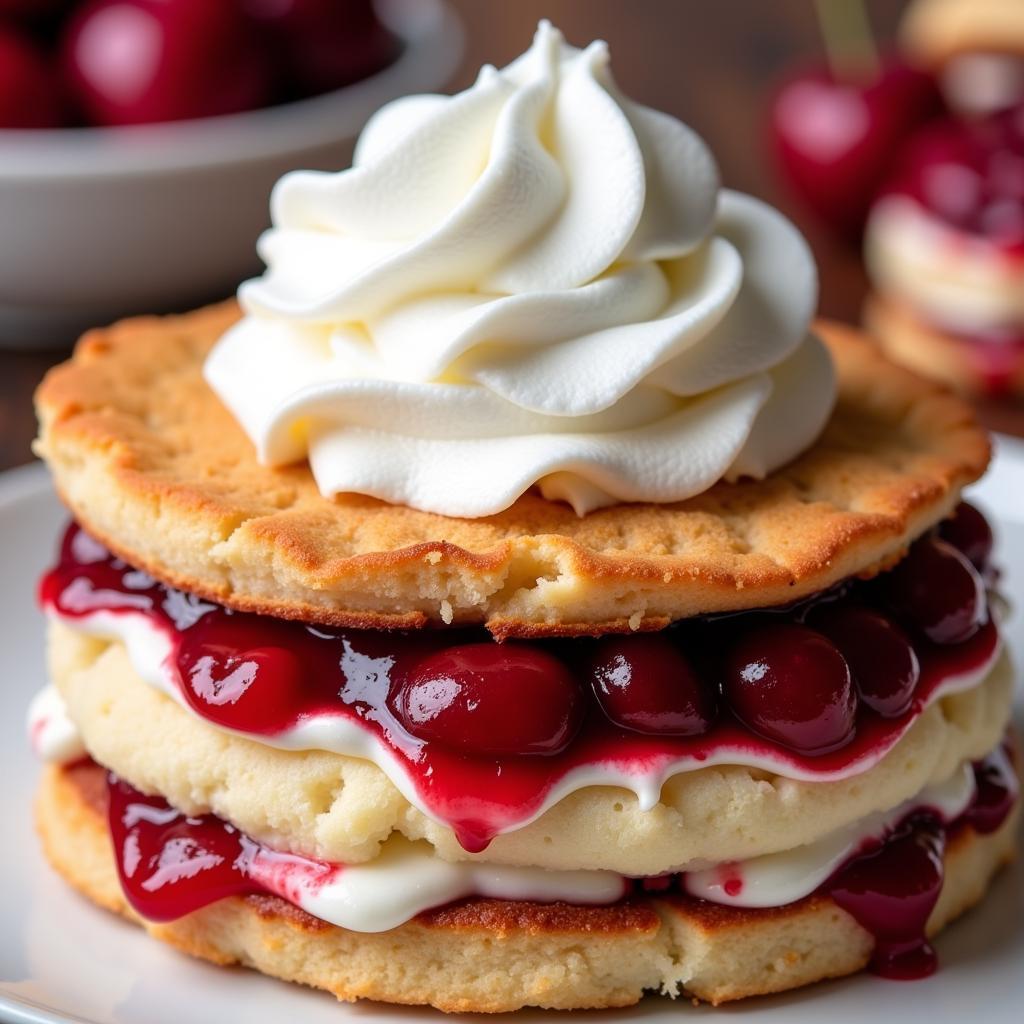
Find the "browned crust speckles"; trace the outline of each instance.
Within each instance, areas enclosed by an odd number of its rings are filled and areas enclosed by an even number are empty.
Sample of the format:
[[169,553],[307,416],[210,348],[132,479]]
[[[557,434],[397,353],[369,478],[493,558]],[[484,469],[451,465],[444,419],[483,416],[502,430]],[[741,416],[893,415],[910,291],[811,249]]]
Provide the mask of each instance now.
[[51,466],[59,493],[82,524],[124,558],[176,586],[241,609],[326,623],[372,628],[409,628],[432,624],[483,622],[499,637],[655,629],[693,614],[783,603],[858,573],[871,573],[898,557],[909,542],[952,509],[962,487],[982,474],[989,457],[989,441],[964,402],[888,363],[857,331],[827,322],[818,326],[838,363],[842,395],[824,436],[809,452],[765,481],[721,485],[677,505],[622,505],[577,518],[568,507],[528,493],[500,514],[473,521],[447,518],[354,495],[321,497],[305,464],[274,470],[257,464],[250,442],[201,379],[204,354],[238,314],[232,302],[179,317],[130,320],[85,336],[72,360],[50,372],[36,395],[41,427],[38,450]]

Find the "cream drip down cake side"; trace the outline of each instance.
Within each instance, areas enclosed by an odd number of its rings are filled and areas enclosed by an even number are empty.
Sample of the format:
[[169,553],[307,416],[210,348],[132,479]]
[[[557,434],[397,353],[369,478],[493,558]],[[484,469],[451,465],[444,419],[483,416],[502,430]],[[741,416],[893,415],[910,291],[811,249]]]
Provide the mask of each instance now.
[[455,97],[414,96],[383,109],[366,128],[349,171],[286,175],[272,195],[273,226],[259,246],[269,269],[229,303],[177,317],[134,319],[91,333],[39,389],[40,451],[73,518],[38,593],[49,622],[50,684],[31,705],[30,735],[46,766],[37,802],[37,823],[49,861],[79,891],[189,954],[325,989],[336,995],[467,1011],[626,1006],[650,992],[722,1002],[867,969],[892,978],[922,977],[937,968],[929,938],[978,900],[1014,851],[1019,755],[1009,726],[1014,676],[1001,642],[991,528],[959,495],[987,466],[989,441],[961,400],[889,363],[855,329],[813,320],[815,268],[801,236],[773,209],[720,187],[713,159],[689,128],[620,94],[603,43],[575,50],[546,22],[525,55]]

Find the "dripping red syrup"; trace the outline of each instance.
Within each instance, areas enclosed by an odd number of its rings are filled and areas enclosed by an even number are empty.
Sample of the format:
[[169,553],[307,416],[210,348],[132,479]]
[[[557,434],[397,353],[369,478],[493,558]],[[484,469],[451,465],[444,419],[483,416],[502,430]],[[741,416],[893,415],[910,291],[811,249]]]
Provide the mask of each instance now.
[[271,850],[214,815],[186,816],[158,796],[146,796],[112,774],[108,776],[108,811],[110,831],[122,888],[135,911],[152,921],[171,921],[227,897],[270,893],[297,903],[300,891],[312,891],[337,877],[342,867]]
[[898,980],[908,980],[930,976],[937,968],[937,957],[925,934],[926,923],[940,896],[944,880],[943,863],[947,832],[940,820],[925,812],[908,818],[875,850],[857,857],[843,868],[827,885],[828,893],[837,905],[848,912],[876,940],[869,969],[881,976]]
[[974,765],[975,793],[970,805],[956,821],[947,824],[935,813],[925,809],[907,816],[886,839],[848,862],[822,888],[876,939],[870,967],[875,974],[897,980],[913,980],[931,975],[937,967],[937,957],[925,934],[926,923],[939,898],[943,883],[943,859],[948,836],[967,826],[982,836],[994,832],[1006,821],[1018,797],[1020,788],[1008,741]]
[[[107,777],[109,826],[122,887],[130,903],[141,916],[154,921],[171,921],[227,897],[269,893],[301,905],[301,894],[315,891],[338,876],[345,867],[270,850],[214,815],[186,816],[159,797],[146,796],[112,774]],[[926,923],[940,895],[943,882],[943,857],[947,835],[966,827],[983,834],[997,830],[1009,816],[1018,794],[1018,782],[1007,745],[974,765],[977,787],[973,801],[958,819],[948,823],[927,807],[910,812],[888,835],[872,841],[843,865],[818,891],[829,896],[876,939],[871,968],[876,974],[895,979],[923,978],[936,970],[936,956],[925,935]],[[635,891],[657,897],[688,900],[679,875],[665,874],[635,880]],[[735,866],[723,865],[730,896],[741,892],[743,881]]]
[[[823,604],[877,606],[885,594],[875,583],[857,583],[788,609],[749,612],[691,621],[652,636],[651,643],[674,643],[695,658],[692,683],[712,690],[700,714],[623,716],[604,714],[590,682],[595,645],[586,640],[496,644],[484,630],[453,629],[413,632],[340,629],[236,612],[168,587],[122,562],[73,523],[64,536],[59,563],[40,582],[41,605],[70,623],[94,615],[141,616],[167,640],[167,677],[194,713],[216,725],[268,740],[321,716],[334,717],[368,733],[383,752],[396,760],[432,817],[450,826],[467,852],[480,852],[500,832],[519,827],[542,811],[546,797],[570,772],[597,767],[660,784],[677,763],[768,761],[782,774],[824,779],[871,766],[899,740],[946,680],[985,668],[1000,648],[996,625],[985,615],[968,616],[973,632],[959,643],[933,643],[910,622],[901,624],[912,643],[921,669],[912,697],[900,713],[886,715],[859,698],[852,709],[855,728],[821,753],[786,746],[786,735],[800,737],[808,727],[758,734],[759,716],[739,717],[716,689],[723,667],[706,659],[775,623],[814,622],[812,611]],[[534,713],[539,699],[515,700],[516,666],[531,665],[565,705],[566,730]],[[629,682],[629,669],[641,670],[645,661],[624,646],[602,670],[604,682]],[[813,723],[817,708],[797,707],[801,687],[789,686],[793,699],[765,711]],[[499,700],[508,722],[490,713],[474,710],[480,700]],[[473,729],[477,722],[499,723],[502,736],[478,735]],[[443,717],[453,731],[450,744],[433,738]],[[976,572],[963,557],[946,566],[959,574]],[[524,742],[539,723],[545,731],[534,749]],[[523,755],[516,756],[512,740],[518,730],[524,738]],[[844,668],[842,697],[849,700],[849,675]],[[633,681],[632,691],[644,695],[653,691]],[[697,734],[678,734],[683,720]],[[430,727],[413,734],[418,722]]]

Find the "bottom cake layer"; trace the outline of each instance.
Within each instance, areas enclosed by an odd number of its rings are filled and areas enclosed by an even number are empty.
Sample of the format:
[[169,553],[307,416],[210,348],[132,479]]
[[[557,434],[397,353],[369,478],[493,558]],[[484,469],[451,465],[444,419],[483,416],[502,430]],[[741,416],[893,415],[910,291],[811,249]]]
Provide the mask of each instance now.
[[[230,897],[171,923],[142,921],[127,904],[118,880],[107,824],[105,771],[93,762],[46,768],[37,801],[37,823],[49,861],[70,883],[96,903],[143,925],[152,935],[191,954],[225,965],[238,963],[279,978],[327,990],[342,1000],[371,999],[393,1003],[429,1004],[446,1011],[497,1012],[525,1007],[588,1008],[631,1005],[649,991],[683,994],[715,1003],[788,989],[860,970],[870,961],[874,939],[827,896],[813,896],[779,909],[740,910],[684,898],[635,897],[606,908],[472,899],[425,913],[399,928],[376,934],[356,933],[325,924],[277,897]],[[982,836],[965,827],[951,835],[945,854],[945,883],[928,925],[930,935],[982,898],[992,875],[1014,856],[1015,812],[996,832]]]

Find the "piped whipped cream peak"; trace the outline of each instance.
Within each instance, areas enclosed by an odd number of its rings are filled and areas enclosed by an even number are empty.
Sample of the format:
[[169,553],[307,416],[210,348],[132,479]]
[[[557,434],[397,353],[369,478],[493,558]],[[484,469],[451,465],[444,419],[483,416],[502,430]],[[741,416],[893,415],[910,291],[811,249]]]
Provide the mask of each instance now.
[[808,447],[821,431],[835,400],[834,373],[827,351],[807,329],[818,298],[814,263],[802,237],[779,213],[751,197],[720,189],[715,162],[701,139],[680,121],[625,99],[611,78],[606,44],[574,49],[543,21],[529,51],[501,71],[486,65],[472,87],[454,96],[412,96],[387,105],[370,121],[358,142],[352,168],[339,173],[293,172],[278,182],[271,201],[273,226],[259,241],[267,272],[239,289],[245,317],[220,340],[206,363],[207,380],[246,430],[264,462],[279,466],[306,458],[324,495],[354,492],[451,516],[478,517],[502,511],[534,484],[546,498],[565,500],[580,514],[620,501],[683,501],[723,479],[764,476]]

